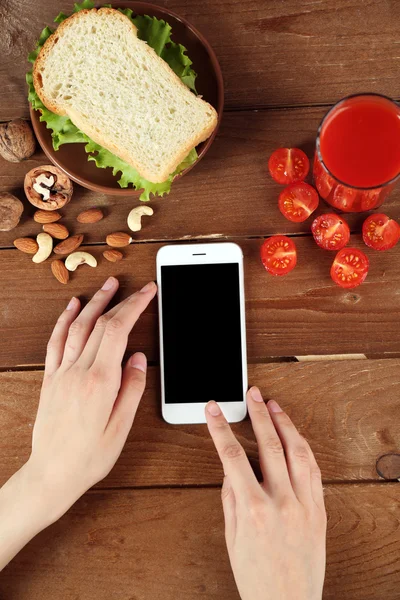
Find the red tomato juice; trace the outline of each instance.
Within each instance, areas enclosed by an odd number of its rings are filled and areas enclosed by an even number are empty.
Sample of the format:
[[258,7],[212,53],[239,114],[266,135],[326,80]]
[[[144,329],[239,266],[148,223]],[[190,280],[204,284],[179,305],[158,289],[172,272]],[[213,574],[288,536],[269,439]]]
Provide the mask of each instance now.
[[321,156],[327,168],[334,177],[347,185],[364,188],[380,186],[396,177],[400,172],[400,107],[390,100],[380,96],[368,95],[362,95],[353,98],[349,98],[338,104],[326,117],[320,133],[320,150]]

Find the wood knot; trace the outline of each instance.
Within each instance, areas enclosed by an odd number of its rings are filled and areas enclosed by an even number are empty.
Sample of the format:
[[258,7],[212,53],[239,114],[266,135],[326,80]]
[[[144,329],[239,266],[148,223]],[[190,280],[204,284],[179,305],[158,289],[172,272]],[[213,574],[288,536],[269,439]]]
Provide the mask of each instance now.
[[400,453],[389,453],[379,457],[376,463],[376,469],[379,476],[387,480],[400,480]]
[[353,292],[349,292],[344,296],[343,301],[348,304],[356,304],[361,300],[361,296],[358,294]]

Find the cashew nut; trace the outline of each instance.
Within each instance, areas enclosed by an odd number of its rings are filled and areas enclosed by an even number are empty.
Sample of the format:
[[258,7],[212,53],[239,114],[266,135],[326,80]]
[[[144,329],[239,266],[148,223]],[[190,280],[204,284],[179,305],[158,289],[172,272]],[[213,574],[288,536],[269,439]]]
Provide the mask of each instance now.
[[52,252],[53,246],[53,238],[47,233],[41,233],[37,235],[36,240],[39,248],[35,255],[31,258],[34,263],[40,263],[45,261],[49,257]]
[[77,267],[83,264],[87,264],[92,267],[97,267],[97,262],[96,258],[92,255],[86,252],[79,251],[71,254],[66,258],[65,264],[66,268],[70,271],[76,271]]
[[135,232],[141,230],[142,225],[141,224],[141,217],[144,215],[150,216],[153,215],[153,210],[150,206],[146,205],[141,205],[131,210],[128,216],[127,222],[130,229]]

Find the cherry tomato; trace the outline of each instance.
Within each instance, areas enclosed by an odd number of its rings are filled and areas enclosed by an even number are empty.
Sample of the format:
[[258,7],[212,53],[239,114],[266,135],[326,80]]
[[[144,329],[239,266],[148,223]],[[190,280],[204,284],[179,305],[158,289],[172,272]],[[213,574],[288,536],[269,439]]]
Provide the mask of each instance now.
[[338,252],[331,267],[331,276],[334,282],[340,286],[347,289],[356,287],[364,281],[368,273],[369,265],[369,261],[366,255],[360,250],[353,248],[344,248]]
[[319,203],[319,196],[315,189],[307,183],[301,182],[291,184],[282,191],[279,197],[279,208],[282,214],[289,220],[293,222],[303,222],[309,217],[311,213],[315,211]]
[[383,213],[370,215],[365,221],[362,228],[363,239],[366,245],[376,250],[382,251],[387,250],[395,246],[398,242],[400,238],[400,227],[398,223]]
[[346,222],[336,214],[331,213],[321,215],[314,220],[311,226],[312,233],[317,245],[326,250],[339,250],[346,246],[350,238],[350,230]]
[[296,148],[280,148],[273,152],[269,159],[268,165],[271,176],[277,182],[284,185],[305,180],[308,173],[310,164],[309,160],[305,153],[301,150]]
[[295,244],[290,238],[282,235],[276,235],[265,240],[261,248],[261,260],[266,270],[273,275],[285,275],[295,268],[297,261],[297,252]]
[[334,191],[333,196],[331,202],[334,207],[345,212],[351,212],[353,208],[353,204],[356,199],[357,194],[357,190],[343,186],[342,184],[338,184]]

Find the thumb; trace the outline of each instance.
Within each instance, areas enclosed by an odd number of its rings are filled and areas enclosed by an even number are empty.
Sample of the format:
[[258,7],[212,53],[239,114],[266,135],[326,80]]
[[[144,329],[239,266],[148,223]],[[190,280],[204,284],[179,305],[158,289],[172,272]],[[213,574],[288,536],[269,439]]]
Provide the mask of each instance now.
[[145,389],[147,365],[147,360],[144,354],[139,352],[132,355],[125,366],[123,371],[120,389],[116,400],[106,429],[111,432],[111,435],[119,435],[126,439],[131,428],[136,414],[137,409]]

